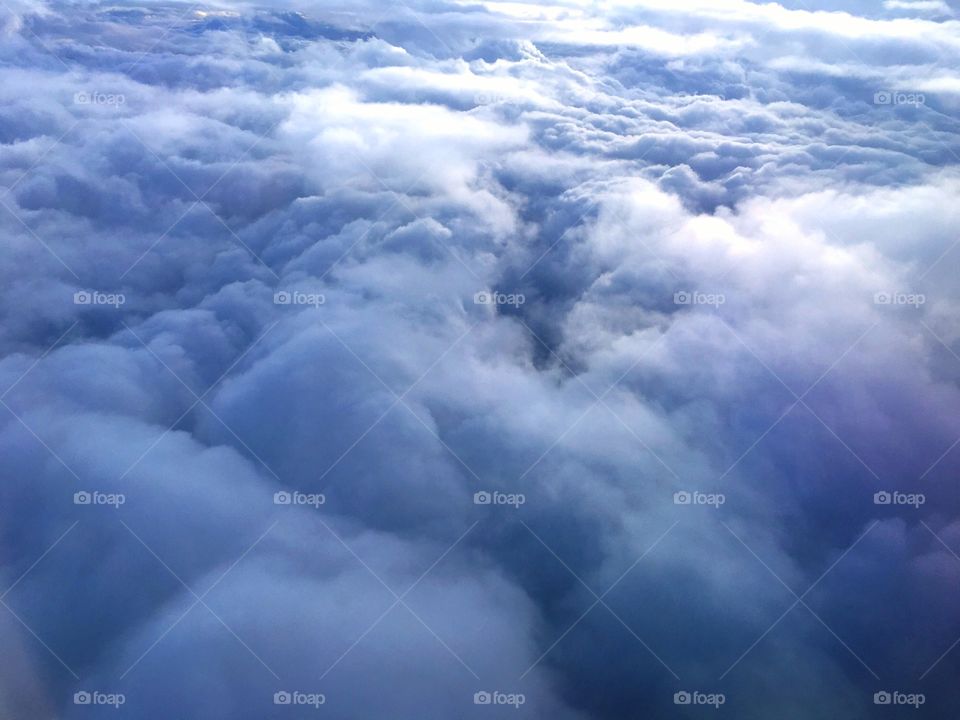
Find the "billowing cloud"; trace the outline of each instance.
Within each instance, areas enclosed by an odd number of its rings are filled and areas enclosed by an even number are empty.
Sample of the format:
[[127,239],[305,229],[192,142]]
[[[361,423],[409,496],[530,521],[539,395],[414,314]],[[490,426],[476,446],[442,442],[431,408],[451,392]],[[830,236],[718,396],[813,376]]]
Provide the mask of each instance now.
[[261,718],[266,716],[540,718],[695,717],[711,701],[736,718],[875,717],[885,699],[939,718],[956,711],[960,529],[952,481],[960,468],[957,91],[960,26],[950,2],[645,0],[627,3],[454,3],[190,6],[156,1],[137,6],[14,3],[5,8],[0,123],[0,226],[3,236],[0,348],[2,574],[0,708],[5,717]]

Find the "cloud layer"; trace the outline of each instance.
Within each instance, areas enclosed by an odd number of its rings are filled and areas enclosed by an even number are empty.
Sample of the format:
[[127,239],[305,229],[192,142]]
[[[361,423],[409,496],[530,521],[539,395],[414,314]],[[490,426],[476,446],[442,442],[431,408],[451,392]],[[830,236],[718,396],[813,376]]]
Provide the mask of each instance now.
[[0,337],[2,578],[0,708],[7,717],[263,718],[315,711],[275,705],[275,693],[323,694],[318,714],[340,718],[678,718],[714,711],[696,703],[720,692],[723,713],[738,718],[876,717],[875,692],[922,694],[930,718],[957,712],[959,529],[954,481],[960,468],[960,323],[958,319],[960,20],[952,2],[642,0],[625,3],[443,3],[239,6],[11,3],[0,21],[0,224],[4,239]]

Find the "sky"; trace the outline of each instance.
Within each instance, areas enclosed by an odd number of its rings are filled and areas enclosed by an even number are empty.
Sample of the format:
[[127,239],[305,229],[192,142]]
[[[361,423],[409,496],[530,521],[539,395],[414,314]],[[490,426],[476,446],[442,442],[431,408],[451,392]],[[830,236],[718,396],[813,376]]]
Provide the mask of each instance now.
[[741,720],[955,716],[960,710],[960,491],[960,4],[952,0],[574,0],[559,2],[444,0],[201,3],[2,0],[0,25],[0,717],[20,720],[337,718],[610,720],[723,717]]

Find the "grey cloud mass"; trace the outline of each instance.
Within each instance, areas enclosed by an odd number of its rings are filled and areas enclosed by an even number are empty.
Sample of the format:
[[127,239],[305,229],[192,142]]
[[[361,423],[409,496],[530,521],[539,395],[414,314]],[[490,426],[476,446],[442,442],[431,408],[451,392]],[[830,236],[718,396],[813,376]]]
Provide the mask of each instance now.
[[644,0],[597,2],[104,3],[14,1],[0,8],[0,644],[0,718],[87,718],[570,718],[807,718],[950,717],[958,712],[960,473],[960,126],[960,6],[949,0]]

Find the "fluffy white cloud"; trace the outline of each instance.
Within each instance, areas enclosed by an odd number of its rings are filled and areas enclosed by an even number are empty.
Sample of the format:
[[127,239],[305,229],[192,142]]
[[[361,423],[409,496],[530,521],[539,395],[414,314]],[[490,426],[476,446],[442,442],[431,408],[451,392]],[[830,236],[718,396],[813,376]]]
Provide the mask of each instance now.
[[[949,654],[931,670],[955,633],[956,498],[948,482],[958,469],[957,253],[956,22],[940,4],[643,0],[629,3],[330,5],[315,14],[241,7],[19,5],[7,20],[0,116],[0,227],[5,235],[0,373],[4,576],[12,615],[0,627],[16,658],[0,676],[0,704],[11,715],[73,717],[89,711],[70,702],[78,686],[125,692],[137,717],[264,717],[278,689],[323,692],[335,717],[489,717],[474,691],[524,692],[516,717],[674,717],[677,688],[724,692],[737,717],[873,716],[874,673],[907,691],[928,668],[928,706],[945,716],[955,708],[948,681],[960,661]],[[874,505],[875,491],[924,492],[919,509]],[[125,494],[122,508],[75,506],[78,490]],[[675,492],[723,493],[722,508],[676,505]],[[274,492],[323,493],[322,507],[274,505]],[[476,491],[524,494],[521,507],[474,504]],[[768,634],[795,596],[825,579]]]

